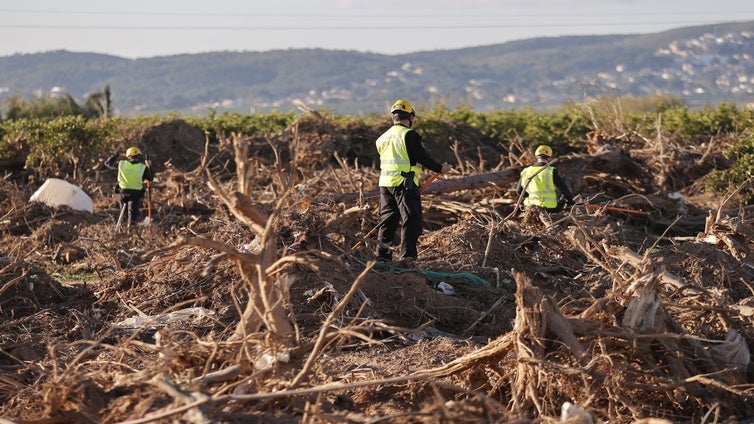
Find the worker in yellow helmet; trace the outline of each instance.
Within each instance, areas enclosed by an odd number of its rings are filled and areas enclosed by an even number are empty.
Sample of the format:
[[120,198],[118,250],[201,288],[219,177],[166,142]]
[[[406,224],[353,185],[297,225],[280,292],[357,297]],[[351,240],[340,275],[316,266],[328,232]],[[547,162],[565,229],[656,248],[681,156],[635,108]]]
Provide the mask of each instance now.
[[119,153],[115,153],[105,161],[105,165],[110,168],[118,170],[116,192],[120,194],[119,202],[121,211],[124,207],[127,214],[127,219],[126,223],[129,225],[136,225],[139,219],[141,204],[145,189],[144,181],[153,181],[154,177],[153,171],[151,170],[149,160],[145,160],[140,150],[136,147],[130,147],[126,150],[125,159],[121,160]]
[[551,212],[560,212],[563,208],[563,203],[560,199],[560,195],[564,198],[566,204],[574,204],[573,196],[566,183],[560,176],[556,168],[551,165],[547,165],[553,155],[553,151],[551,147],[546,145],[539,145],[535,151],[536,163],[523,169],[516,187],[516,191],[520,196],[523,191],[526,191],[523,203],[525,207],[532,206],[539,207]]
[[423,221],[419,177],[424,166],[437,173],[448,173],[452,166],[447,163],[441,164],[431,157],[424,148],[421,135],[411,127],[415,118],[415,111],[409,100],[399,99],[391,106],[390,113],[393,125],[376,140],[376,145],[380,158],[380,174],[379,181],[380,199],[379,214],[381,219],[378,235],[379,245],[377,249],[378,261],[392,261],[390,245],[399,226],[401,238],[399,258],[403,261],[411,261],[417,259],[417,243],[423,229]]

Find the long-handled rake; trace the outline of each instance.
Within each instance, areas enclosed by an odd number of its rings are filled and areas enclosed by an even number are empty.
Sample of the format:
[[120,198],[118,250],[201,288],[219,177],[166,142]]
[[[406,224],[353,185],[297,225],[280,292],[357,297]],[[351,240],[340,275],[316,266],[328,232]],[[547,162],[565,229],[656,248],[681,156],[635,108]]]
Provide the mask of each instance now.
[[121,230],[122,226],[122,222],[126,212],[127,204],[128,203],[124,202],[121,208],[118,219],[115,226],[115,231],[118,232]]
[[152,223],[152,205],[151,186],[151,182],[146,180],[147,205],[148,216],[147,216],[146,222],[145,222],[147,226],[151,227]]

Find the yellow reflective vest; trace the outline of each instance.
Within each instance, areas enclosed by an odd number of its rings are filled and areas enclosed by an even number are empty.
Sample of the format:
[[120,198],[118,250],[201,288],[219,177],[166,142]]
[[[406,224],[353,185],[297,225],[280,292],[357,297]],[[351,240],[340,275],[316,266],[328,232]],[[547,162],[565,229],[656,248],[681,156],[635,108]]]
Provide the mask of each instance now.
[[[521,173],[520,187],[524,187],[529,196],[524,199],[524,205],[528,206],[532,205],[552,209],[558,207],[558,196],[553,175],[555,169],[551,166],[540,166],[535,165],[525,168]],[[538,172],[543,168],[542,172]]]
[[120,160],[118,166],[118,174],[117,178],[120,189],[142,190],[143,186],[143,177],[146,166],[143,162],[133,163],[126,160]]
[[419,164],[411,166],[405,141],[406,134],[412,129],[399,124],[395,124],[378,138],[376,142],[377,149],[380,156],[380,167],[381,171],[379,181],[379,187],[396,187],[402,184],[404,179],[401,172],[414,172],[414,182],[417,187],[419,184],[419,176],[423,167]]

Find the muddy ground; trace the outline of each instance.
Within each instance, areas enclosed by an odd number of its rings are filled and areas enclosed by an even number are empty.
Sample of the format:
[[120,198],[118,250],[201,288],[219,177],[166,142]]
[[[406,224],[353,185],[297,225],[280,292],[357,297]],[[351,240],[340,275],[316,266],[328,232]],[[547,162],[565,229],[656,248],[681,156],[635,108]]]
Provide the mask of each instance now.
[[[712,148],[668,141],[660,147],[641,140],[585,139],[583,152],[562,152],[556,165],[580,199],[577,205],[553,216],[519,210],[508,171],[514,174],[533,159],[530,154],[458,124],[447,124],[455,150],[442,140],[427,143],[433,155],[456,166],[424,195],[425,225],[416,265],[373,263],[374,239],[353,248],[378,222],[373,141],[384,128],[353,124],[342,126],[307,115],[279,134],[261,138],[221,136],[219,145],[205,150],[205,135],[176,120],[147,129],[123,145],[137,144],[150,155],[157,173],[147,226],[116,230],[117,201],[112,189],[116,175],[97,161],[77,183],[94,199],[94,214],[27,201],[45,178],[39,173],[6,173],[0,182],[0,416],[16,422],[219,422],[396,423],[557,422],[569,403],[595,422],[753,422],[754,275],[752,210],[731,196],[704,192],[703,177],[730,164],[722,155],[726,140],[719,140]],[[246,308],[258,290],[279,293],[279,301],[257,316]],[[250,209],[233,202],[233,191],[245,193]]]

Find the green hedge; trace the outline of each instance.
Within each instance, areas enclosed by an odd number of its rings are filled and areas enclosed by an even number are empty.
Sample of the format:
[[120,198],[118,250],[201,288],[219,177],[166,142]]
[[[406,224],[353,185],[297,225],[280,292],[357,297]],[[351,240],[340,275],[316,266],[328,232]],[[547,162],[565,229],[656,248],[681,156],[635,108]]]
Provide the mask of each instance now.
[[[567,105],[554,112],[541,112],[527,109],[506,111],[480,112],[464,107],[451,110],[441,107],[419,113],[417,128],[429,136],[446,128],[449,121],[461,122],[477,129],[508,148],[532,149],[539,144],[548,144],[560,153],[585,151],[588,132],[598,129],[618,132],[629,131],[650,139],[657,137],[658,125],[664,136],[683,144],[698,144],[708,142],[710,138],[723,135],[736,140],[725,154],[736,161],[730,169],[711,172],[706,182],[707,189],[723,192],[735,189],[751,178],[754,167],[754,111],[726,104],[694,111],[670,101],[653,101],[656,111],[624,111],[618,100],[610,99],[587,104]],[[81,115],[34,119],[7,119],[0,122],[0,161],[23,157],[27,170],[55,172],[62,177],[73,177],[77,170],[99,160],[146,127],[179,118],[175,116],[151,116],[87,120]],[[227,134],[268,135],[282,131],[298,118],[295,113],[275,113],[250,115],[233,113],[213,114],[203,118],[182,118],[194,127],[211,135],[212,141],[218,132]],[[333,125],[345,126],[358,120],[371,125],[386,117],[374,116],[363,118],[344,116],[327,116]],[[752,201],[754,193],[750,184],[741,190],[746,201]]]

